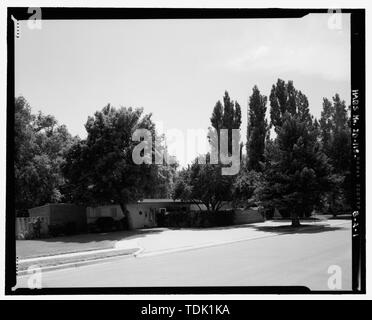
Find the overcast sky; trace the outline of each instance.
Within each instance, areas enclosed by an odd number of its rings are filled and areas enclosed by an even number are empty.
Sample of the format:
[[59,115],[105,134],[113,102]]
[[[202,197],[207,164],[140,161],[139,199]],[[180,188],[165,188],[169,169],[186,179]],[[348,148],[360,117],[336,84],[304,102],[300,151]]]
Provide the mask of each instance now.
[[[262,94],[269,95],[272,84],[279,78],[294,81],[294,85],[308,96],[311,111],[316,117],[320,116],[323,97],[331,98],[337,91],[348,104],[350,100],[350,34],[349,15],[344,13],[340,30],[328,29],[329,14],[313,14],[300,19],[172,20],[120,20],[42,21],[42,30],[27,28],[26,22],[21,22],[21,38],[16,40],[16,64],[15,81],[16,95],[22,95],[29,101],[34,112],[39,111],[54,115],[61,124],[66,124],[70,132],[83,138],[87,136],[84,126],[88,116],[110,103],[117,106],[143,107],[146,114],[152,112],[154,120],[163,122],[165,129],[207,129],[210,124],[209,118],[216,101],[222,98],[225,90],[241,105],[243,117],[242,136],[245,141],[246,127],[247,101],[254,85],[258,85]],[[182,165],[195,156],[187,154],[187,158],[179,159]]]

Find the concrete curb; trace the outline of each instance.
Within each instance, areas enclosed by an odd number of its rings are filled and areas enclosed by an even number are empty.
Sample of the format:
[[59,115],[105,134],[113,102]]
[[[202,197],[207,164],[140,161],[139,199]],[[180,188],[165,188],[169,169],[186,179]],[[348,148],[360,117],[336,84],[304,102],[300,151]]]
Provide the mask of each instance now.
[[92,255],[92,254],[107,253],[118,251],[119,251],[119,249],[113,248],[109,249],[106,249],[90,250],[78,252],[66,253],[54,255],[41,256],[37,257],[21,259],[17,260],[20,264],[30,262],[46,261],[60,258],[81,257]]
[[[80,261],[65,263],[61,263],[54,265],[46,266],[38,268],[34,268],[17,271],[17,276],[21,276],[30,275],[36,271],[39,272],[39,271],[44,272],[62,269],[70,269],[93,264],[102,263],[121,258],[127,258],[134,257],[139,252],[143,250],[143,248],[132,248],[134,249],[138,249],[134,252],[130,253],[125,253],[112,256],[101,257],[89,259],[84,260]],[[109,251],[114,251],[113,249]]]

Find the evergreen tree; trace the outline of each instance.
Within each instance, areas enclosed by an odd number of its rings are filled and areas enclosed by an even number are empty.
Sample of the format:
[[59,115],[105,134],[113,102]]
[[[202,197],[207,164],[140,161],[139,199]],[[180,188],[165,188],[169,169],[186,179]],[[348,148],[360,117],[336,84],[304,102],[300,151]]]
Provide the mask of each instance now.
[[267,206],[281,210],[283,214],[293,217],[291,223],[295,226],[299,225],[299,217],[310,215],[314,208],[322,206],[322,201],[325,194],[336,187],[339,180],[332,172],[331,162],[320,147],[320,142],[327,140],[327,135],[321,129],[328,125],[325,116],[332,118],[328,102],[325,99],[324,103],[328,109],[324,113],[320,123],[310,114],[308,99],[301,91],[295,89],[291,80],[286,84],[283,80],[278,79],[277,84],[273,85],[270,96],[270,108],[271,124],[275,129],[277,135],[275,139],[267,145],[265,152],[265,166],[264,170],[265,184],[261,191],[261,199]]
[[315,130],[305,122],[302,122],[297,116],[287,113],[283,120],[283,124],[279,131],[275,141],[266,151],[266,159],[264,171],[265,183],[260,192],[261,201],[269,208],[276,208],[291,217],[293,226],[299,226],[299,218],[303,216],[309,216],[315,207],[320,205],[323,193],[332,188],[334,184],[334,178],[331,174],[331,168],[326,157],[319,147]]

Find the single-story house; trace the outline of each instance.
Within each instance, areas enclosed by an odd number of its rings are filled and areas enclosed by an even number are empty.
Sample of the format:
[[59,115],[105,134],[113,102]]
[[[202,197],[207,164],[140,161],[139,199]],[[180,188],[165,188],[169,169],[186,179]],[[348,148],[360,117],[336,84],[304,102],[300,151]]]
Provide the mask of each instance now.
[[[166,215],[176,211],[179,212],[189,212],[206,211],[206,206],[201,203],[195,204],[194,202],[169,199],[144,199],[135,203],[126,204],[126,212],[124,213],[119,205],[115,204],[87,208],[87,223],[90,224],[94,223],[99,217],[111,217],[115,221],[119,221],[125,218],[128,224],[129,229],[151,228],[163,225],[162,221]],[[235,224],[261,221],[262,217],[258,212],[245,210],[242,212],[238,210],[234,217]],[[222,205],[221,210],[231,210],[232,208],[230,203],[227,202]]]
[[155,213],[152,208],[146,206],[142,206],[136,202],[132,204],[127,204],[125,213],[122,209],[120,205],[115,204],[109,205],[105,205],[93,207],[87,207],[86,212],[88,225],[93,224],[100,218],[106,217],[110,217],[116,222],[124,220],[126,225],[130,229],[136,229],[156,226],[156,220]]
[[173,211],[195,211],[199,210],[197,205],[179,200],[167,199],[145,199],[134,203],[126,204],[126,212],[124,213],[119,205],[113,204],[94,207],[88,207],[86,211],[87,213],[87,223],[90,224],[95,222],[99,217],[112,217],[116,222],[124,218],[128,215],[127,220],[129,229],[149,228],[158,226],[158,215],[163,215]]

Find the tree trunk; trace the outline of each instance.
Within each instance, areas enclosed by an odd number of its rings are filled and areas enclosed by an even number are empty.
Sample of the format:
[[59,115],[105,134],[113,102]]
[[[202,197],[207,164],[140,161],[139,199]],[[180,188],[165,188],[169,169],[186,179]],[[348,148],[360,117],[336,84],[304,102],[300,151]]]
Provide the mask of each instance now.
[[300,220],[297,213],[294,211],[291,212],[292,227],[298,227],[302,224],[300,224]]
[[208,226],[208,222],[210,215],[211,206],[209,203],[206,205],[207,211],[205,212],[203,212],[202,217],[202,225],[203,227],[207,227]]
[[337,214],[335,208],[335,194],[333,191],[332,196],[332,202],[331,209],[333,217],[334,218],[338,217],[337,216]]
[[196,200],[192,199],[191,201],[195,204],[196,204],[199,209],[200,213],[202,210],[200,206]]
[[126,218],[128,226],[129,231],[132,227],[133,226],[131,217],[129,211],[127,209],[125,204],[120,202],[120,207],[122,211]]

